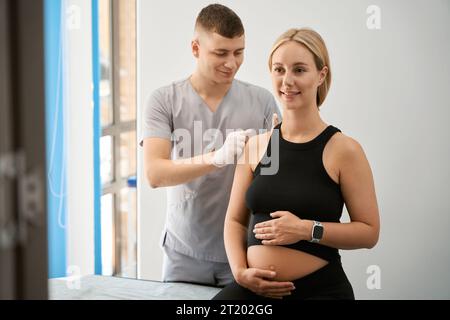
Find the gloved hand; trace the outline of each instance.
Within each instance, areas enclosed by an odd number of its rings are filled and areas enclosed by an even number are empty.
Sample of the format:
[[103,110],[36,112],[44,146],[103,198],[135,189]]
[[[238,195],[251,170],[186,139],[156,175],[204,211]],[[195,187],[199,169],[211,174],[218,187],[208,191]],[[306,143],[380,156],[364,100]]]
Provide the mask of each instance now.
[[239,158],[243,152],[246,140],[246,137],[251,135],[255,130],[249,129],[244,131],[243,130],[235,131],[229,134],[226,139],[222,147],[216,151],[213,157],[212,164],[219,168],[231,164],[235,163],[235,157]]
[[279,123],[279,121],[277,113],[274,113],[272,116],[272,131]]

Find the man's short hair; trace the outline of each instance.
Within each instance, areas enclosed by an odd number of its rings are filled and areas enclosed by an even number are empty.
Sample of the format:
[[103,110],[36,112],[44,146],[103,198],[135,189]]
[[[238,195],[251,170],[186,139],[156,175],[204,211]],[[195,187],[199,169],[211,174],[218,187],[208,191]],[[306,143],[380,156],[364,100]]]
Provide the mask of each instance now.
[[228,38],[241,37],[244,33],[244,28],[240,18],[236,13],[227,7],[220,4],[211,4],[201,10],[197,18],[195,27],[198,28],[198,27],[202,28],[207,31],[216,33],[224,37]]

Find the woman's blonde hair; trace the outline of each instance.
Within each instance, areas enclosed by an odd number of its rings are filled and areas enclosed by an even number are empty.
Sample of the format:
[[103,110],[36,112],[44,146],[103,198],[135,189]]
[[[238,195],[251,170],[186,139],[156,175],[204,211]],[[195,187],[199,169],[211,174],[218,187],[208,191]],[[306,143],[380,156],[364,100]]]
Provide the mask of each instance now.
[[316,101],[319,108],[324,101],[330,88],[331,82],[331,70],[328,52],[324,41],[320,35],[314,30],[307,28],[302,28],[300,29],[290,29],[281,35],[274,44],[270,53],[269,60],[269,69],[272,70],[272,58],[275,51],[283,44],[290,41],[295,41],[305,46],[313,55],[317,70],[321,70],[325,66],[329,69],[325,79],[322,84],[318,87]]

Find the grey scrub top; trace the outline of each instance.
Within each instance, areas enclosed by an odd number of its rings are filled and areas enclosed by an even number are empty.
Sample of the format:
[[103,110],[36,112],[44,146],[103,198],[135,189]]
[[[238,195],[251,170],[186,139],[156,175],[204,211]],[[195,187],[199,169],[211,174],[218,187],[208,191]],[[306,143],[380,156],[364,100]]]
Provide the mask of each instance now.
[[[164,138],[172,141],[172,159],[189,158],[220,148],[225,140],[228,130],[243,129],[254,129],[257,133],[270,129],[273,113],[277,113],[281,119],[280,113],[272,94],[265,89],[234,79],[232,85],[215,112],[212,112],[194,89],[188,78],[155,90],[150,96],[145,105],[141,144],[144,139],[152,137]],[[162,236],[162,244],[178,252],[197,259],[219,262],[227,262],[223,237],[224,221],[230,195],[235,169],[235,165],[229,165],[184,184],[167,188],[167,216],[165,229]]]

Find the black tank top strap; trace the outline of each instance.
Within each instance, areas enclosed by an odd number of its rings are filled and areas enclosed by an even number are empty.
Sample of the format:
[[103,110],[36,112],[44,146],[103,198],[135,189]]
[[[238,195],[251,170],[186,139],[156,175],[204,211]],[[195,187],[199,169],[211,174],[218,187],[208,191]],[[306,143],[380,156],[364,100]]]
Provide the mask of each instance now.
[[332,136],[338,132],[341,132],[341,130],[331,125],[329,125],[320,135],[318,138],[318,143],[319,143],[324,147],[331,138]]

